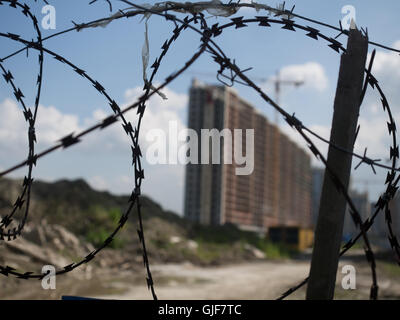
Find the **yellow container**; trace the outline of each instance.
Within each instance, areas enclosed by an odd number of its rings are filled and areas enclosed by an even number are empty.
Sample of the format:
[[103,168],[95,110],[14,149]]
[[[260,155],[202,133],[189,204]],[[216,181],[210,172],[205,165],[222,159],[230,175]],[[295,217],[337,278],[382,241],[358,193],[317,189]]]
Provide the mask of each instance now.
[[278,243],[284,244],[297,250],[303,251],[313,245],[314,235],[313,230],[308,228],[279,226],[281,227],[271,227],[269,230],[269,237],[273,242]]

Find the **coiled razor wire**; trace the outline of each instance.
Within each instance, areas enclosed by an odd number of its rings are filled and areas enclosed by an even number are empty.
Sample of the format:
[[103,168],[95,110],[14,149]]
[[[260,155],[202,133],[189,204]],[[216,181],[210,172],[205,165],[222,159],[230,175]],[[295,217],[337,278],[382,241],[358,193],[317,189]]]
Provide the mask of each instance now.
[[[259,93],[262,98],[282,115],[287,123],[300,134],[313,154],[323,162],[329,175],[339,191],[343,194],[350,208],[350,213],[360,232],[343,246],[340,255],[344,254],[362,237],[365,245],[364,249],[366,258],[371,267],[372,279],[370,298],[377,299],[378,293],[375,258],[367,234],[379,212],[384,210],[389,236],[389,242],[400,265],[400,246],[393,229],[389,202],[395,196],[400,178],[396,165],[399,153],[396,137],[396,125],[388,102],[377,80],[371,72],[375,51],[373,53],[366,74],[360,105],[364,98],[368,86],[377,89],[384,112],[388,115],[388,130],[392,140],[390,151],[391,167],[379,163],[380,159],[370,159],[365,152],[361,155],[334,145],[305,126],[294,114],[290,115],[266,94],[244,74],[251,68],[243,70],[230,60],[213,39],[222,34],[224,30],[233,27],[237,29],[246,27],[257,22],[259,27],[269,28],[273,25],[280,25],[282,29],[292,31],[301,30],[306,32],[306,36],[316,40],[322,39],[328,42],[329,47],[340,54],[347,51],[337,39],[341,35],[348,35],[349,31],[314,20],[293,13],[294,7],[290,10],[285,10],[284,5],[277,9],[255,3],[247,4],[235,3],[223,4],[218,1],[191,3],[164,2],[153,6],[140,6],[126,0],[121,1],[132,6],[109,17],[81,24],[74,23],[73,27],[42,39],[36,19],[27,5],[14,0],[1,0],[0,6],[6,3],[13,8],[18,9],[32,20],[37,35],[37,41],[28,41],[15,34],[0,32],[0,36],[22,43],[25,47],[0,60],[0,65],[5,81],[12,87],[14,95],[22,107],[25,119],[29,124],[28,134],[29,152],[26,160],[0,173],[0,177],[28,165],[28,175],[24,178],[22,191],[18,197],[11,212],[2,219],[0,225],[0,240],[12,241],[20,235],[28,216],[31,185],[33,181],[32,171],[38,159],[59,149],[65,149],[82,141],[83,137],[97,130],[102,130],[121,119],[123,129],[132,141],[131,147],[134,170],[135,184],[129,202],[129,206],[121,217],[115,229],[100,247],[91,252],[79,262],[72,263],[57,271],[57,275],[68,273],[81,265],[89,262],[104,248],[111,243],[116,235],[126,222],[135,204],[138,212],[138,236],[142,247],[143,261],[147,275],[147,284],[154,299],[157,299],[146,248],[140,202],[141,184],[145,174],[140,161],[142,155],[138,141],[141,123],[146,107],[146,101],[154,94],[162,95],[161,90],[178,77],[205,52],[209,53],[218,65],[217,79],[223,83],[230,86],[237,83],[249,86]],[[151,67],[153,70],[149,80],[144,67],[144,92],[135,103],[121,110],[117,103],[107,94],[105,88],[81,69],[60,55],[44,47],[43,41],[68,32],[108,25],[111,21],[125,17],[129,18],[141,15],[148,18],[151,14],[161,16],[175,25],[172,36],[163,44],[161,53]],[[39,153],[35,153],[34,144],[36,143],[35,124],[40,97],[42,78],[43,58],[44,52],[74,70],[77,74],[88,80],[99,93],[105,97],[114,113],[96,124],[77,134],[70,134],[59,140],[57,144]],[[363,221],[343,184],[328,166],[325,158],[312,141],[306,132],[335,148],[361,160],[356,169],[362,164],[368,164],[375,174],[375,167],[380,167],[388,170],[386,181],[386,190],[378,199],[375,212],[372,216]],[[34,113],[25,105],[22,91],[16,87],[12,73],[4,68],[2,62],[29,48],[39,51],[39,70]],[[162,84],[155,88],[152,83],[162,61],[172,44],[185,29],[190,29],[200,35],[201,44],[199,50],[177,71],[169,75]],[[239,17],[230,18],[230,22],[220,26],[216,23],[209,27],[202,11],[206,11],[212,15],[229,17],[237,12],[240,7],[250,7],[258,10],[268,10],[269,16],[256,16],[250,19]],[[45,275],[30,271],[22,273],[9,266],[0,266],[0,274],[9,275],[24,279],[42,279]],[[295,17],[339,31],[339,35],[334,38],[325,35],[317,29],[294,22]],[[25,212],[22,220],[16,228],[6,230],[12,221],[16,211],[21,209],[25,201]],[[124,118],[124,113],[137,108],[138,120],[136,127]],[[308,278],[284,293],[279,299],[283,299],[307,283]],[[191,14],[181,20],[167,11],[185,12]],[[369,41],[370,44],[394,51],[399,51],[374,42]],[[107,1],[112,12],[112,3]],[[272,12],[275,18],[269,17]],[[230,83],[221,80],[228,79]],[[363,30],[367,37],[367,30]],[[230,75],[224,74],[228,70]]]
[[[6,235],[7,240],[16,239],[20,234],[26,222],[29,210],[30,198],[32,180],[33,163],[28,165],[28,173],[23,182],[22,190],[15,202],[11,213],[3,217],[0,223],[0,238],[2,241]],[[24,96],[21,90],[14,85],[13,76],[10,71],[6,71],[2,63],[0,61],[0,67],[3,72],[3,76],[6,82],[12,87],[15,98],[22,106],[25,120],[28,124],[28,141],[29,145],[28,158],[34,156],[34,145],[36,141],[35,129],[35,125],[40,97],[42,84],[43,66],[43,51],[40,47],[39,51],[39,70],[37,80],[37,88],[33,115],[31,109],[27,108],[24,102]],[[10,2],[10,7],[15,9],[19,8],[24,15],[28,17],[32,21],[34,29],[37,34],[37,42],[41,48],[42,41],[42,37],[36,17],[31,13],[27,5],[22,5],[17,2]],[[26,200],[25,212],[22,220],[16,228],[10,229],[6,233],[3,228],[7,228],[12,221],[12,217],[17,211],[21,209]],[[12,38],[17,36],[9,33],[7,37]]]

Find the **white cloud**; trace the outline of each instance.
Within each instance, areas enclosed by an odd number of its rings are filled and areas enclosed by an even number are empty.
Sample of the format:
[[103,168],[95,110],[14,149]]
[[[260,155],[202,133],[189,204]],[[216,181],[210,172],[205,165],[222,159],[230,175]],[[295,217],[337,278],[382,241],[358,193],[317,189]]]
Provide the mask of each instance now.
[[87,178],[88,182],[93,189],[100,191],[112,191],[112,193],[120,195],[125,195],[130,194],[134,187],[135,186],[134,181],[134,177],[126,174],[113,174],[113,172],[108,172],[111,174],[107,177],[100,175],[94,175]]
[[109,185],[107,181],[104,177],[97,175],[95,176],[93,176],[88,179],[88,182],[92,188],[99,191],[103,191],[109,189]]
[[38,144],[47,146],[52,144],[56,141],[68,134],[82,130],[79,125],[79,119],[77,115],[65,114],[61,112],[53,106],[46,107],[40,106],[38,110],[36,129]]
[[[389,73],[396,77],[400,78],[400,63],[399,54],[395,52],[380,50],[376,52],[372,72],[379,74]],[[393,47],[400,50],[400,40],[393,43]],[[369,63],[371,56],[371,52],[368,55],[367,63]]]
[[[303,82],[297,88],[308,89],[314,93],[317,91],[323,93],[325,93],[328,86],[328,79],[324,67],[320,64],[316,62],[307,62],[303,64],[298,64],[288,65],[281,68],[279,72],[279,76],[280,80],[296,81]],[[265,92],[274,92],[275,89],[273,81],[266,81],[261,85],[261,89]],[[281,97],[283,92],[286,94],[290,91],[295,90],[295,85],[282,85],[281,88]],[[276,76],[271,79],[272,80],[276,80]],[[275,95],[273,99],[276,99]]]
[[389,154],[390,142],[385,118],[381,117],[377,117],[371,119],[359,118],[360,130],[356,143],[355,148],[355,152],[362,155],[365,149],[368,148],[368,156],[381,157],[388,156]]
[[[28,132],[28,125],[24,118],[22,110],[14,100],[6,99],[0,103],[0,147],[2,151],[2,155],[1,160],[3,161],[5,157],[17,161],[26,156],[28,149]],[[48,107],[40,106],[37,116],[36,127],[35,125],[37,141],[36,151],[41,150],[53,144],[61,138],[70,133],[80,131],[79,119],[76,115],[64,114],[52,106]]]
[[297,81],[304,81],[303,86],[307,88],[316,89],[319,91],[323,91],[327,88],[328,84],[328,79],[325,72],[324,67],[320,64],[316,62],[307,62],[307,63],[296,65],[289,65],[282,68],[280,72],[280,77],[283,79],[287,79]]
[[18,107],[16,103],[10,99],[7,99],[0,103],[0,146],[2,158],[15,154],[16,156],[21,158],[22,156],[27,154],[27,132],[28,126],[24,119],[22,112]]
[[[51,146],[65,136],[71,133],[77,133],[94,124],[100,121],[112,113],[108,110],[98,109],[93,112],[91,116],[81,120],[77,115],[73,114],[64,113],[53,106],[46,107],[41,105],[38,112],[36,126],[36,133],[38,142],[37,147],[38,150]],[[178,124],[178,130],[185,128],[184,122],[179,115],[186,105],[188,100],[187,95],[176,93],[168,88],[162,91],[168,96],[168,100],[163,100],[158,96],[153,96],[149,101],[142,123],[141,134],[141,144],[146,148],[146,142],[144,138],[147,132],[154,128],[163,129],[167,130],[169,121],[176,121]],[[27,144],[27,125],[24,119],[23,114],[16,102],[10,99],[6,99],[0,105],[1,110],[0,125],[0,147],[4,150],[10,150],[16,153],[15,156],[21,157],[25,152]],[[105,130],[96,132],[96,134],[90,134],[84,138],[84,142],[77,147],[81,151],[96,152],[100,153],[125,150],[130,148],[129,139],[120,124],[114,124]],[[142,89],[138,87],[126,90],[126,102],[122,108],[135,101],[142,93]],[[135,110],[126,113],[125,117],[135,125],[138,117]]]
[[[372,70],[373,74],[378,81],[387,99],[392,111],[400,111],[400,92],[398,89],[398,85],[400,81],[400,57],[398,53],[382,50],[377,50],[376,53]],[[367,95],[364,103],[366,111],[373,113],[377,111],[382,112],[382,108],[377,90],[372,90],[369,86]],[[391,46],[400,50],[400,40],[395,43]],[[367,65],[368,65],[371,58],[371,53],[368,54]]]
[[[40,106],[37,116],[36,129],[36,135],[40,147],[49,146],[67,134],[80,130],[78,116],[69,114],[64,114],[54,107],[52,106],[48,107]],[[16,102],[10,99],[5,99],[0,105],[1,112],[0,123],[0,143],[2,147],[15,147],[19,148],[26,145],[27,137],[27,124],[24,118],[22,110],[18,106]]]
[[[163,129],[168,136],[169,121],[175,121],[178,125],[178,131],[186,128],[185,121],[180,115],[185,107],[187,106],[188,100],[188,96],[185,94],[179,94],[168,88],[166,88],[161,91],[169,98],[167,100],[163,100],[160,96],[154,95],[149,99],[143,119],[140,135],[140,141],[145,151],[149,144],[145,138],[148,132],[152,129]],[[136,101],[139,96],[143,93],[142,88],[137,87],[135,88],[126,90],[125,94],[125,98],[127,102],[124,106],[126,106]],[[135,116],[136,118],[136,111]]]

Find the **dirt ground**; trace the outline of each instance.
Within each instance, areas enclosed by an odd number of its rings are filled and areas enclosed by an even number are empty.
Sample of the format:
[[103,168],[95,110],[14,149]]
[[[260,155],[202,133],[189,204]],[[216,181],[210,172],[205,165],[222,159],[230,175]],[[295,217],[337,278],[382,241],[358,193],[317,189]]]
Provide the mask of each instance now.
[[[273,262],[262,262],[260,263],[250,263],[235,265],[202,268],[188,264],[179,264],[159,265],[153,266],[154,280],[157,284],[156,291],[159,299],[170,299],[174,300],[187,299],[274,299],[285,289],[307,276],[308,263],[281,262],[277,263]],[[147,299],[151,298],[147,288],[143,286],[132,288],[125,293],[114,295],[100,296],[100,298],[123,299]]]
[[[151,266],[156,292],[159,299],[169,299],[173,300],[188,299],[275,299],[292,286],[298,283],[308,275],[309,267],[309,260],[282,260],[278,261],[263,261],[213,267],[199,267],[188,263],[155,265]],[[68,275],[57,278],[57,290],[43,290],[39,281],[29,281],[7,278],[0,278],[0,299],[59,299],[64,295],[75,295],[105,299],[152,299],[151,295],[146,286],[145,275],[143,268],[137,266],[134,268],[128,267],[123,270],[117,269],[104,273],[100,273],[94,270],[89,274],[82,271],[79,277]],[[340,264],[337,278],[336,299],[368,299],[371,282],[370,269],[364,261],[343,260]],[[380,299],[400,299],[400,268],[393,265],[389,267],[383,263],[378,263],[378,278],[380,289]],[[344,264],[352,264],[356,269],[356,290],[345,290],[340,287],[343,276],[340,272]],[[290,299],[305,299],[305,287],[288,298]]]
[[[170,299],[174,300],[189,299],[275,299],[288,289],[302,280],[308,275],[309,267],[309,262],[287,260],[289,261],[251,263],[218,267],[201,268],[189,264],[153,266],[157,294],[160,299]],[[360,264],[350,261],[340,262],[339,271],[345,264],[353,264],[356,269],[356,290],[344,290],[341,285],[344,274],[338,273],[337,280],[336,299],[368,299],[371,282],[370,270],[364,262]],[[395,276],[380,268],[379,281],[381,298],[388,299],[400,299],[400,277]],[[151,299],[150,292],[143,286],[133,287],[121,294],[107,295],[100,295],[95,297],[110,299]],[[289,297],[289,299],[305,299],[305,287]]]

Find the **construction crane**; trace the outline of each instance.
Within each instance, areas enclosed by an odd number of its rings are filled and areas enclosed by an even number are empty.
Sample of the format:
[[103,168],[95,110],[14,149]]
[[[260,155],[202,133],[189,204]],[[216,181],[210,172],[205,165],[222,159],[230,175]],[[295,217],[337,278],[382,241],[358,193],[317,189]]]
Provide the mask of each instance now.
[[[270,78],[260,77],[252,77],[250,78],[260,83],[273,83],[275,92],[275,98],[274,96],[275,101],[278,105],[280,104],[281,92],[281,86],[286,85],[291,86],[298,87],[306,83],[302,80],[281,79],[280,74],[280,70],[278,70],[275,76]],[[190,74],[199,75],[209,77],[215,77],[215,73],[209,72],[205,72],[189,71],[186,73]],[[279,112],[275,109],[275,117],[274,122],[278,127],[279,117]]]
[[[279,106],[280,104],[281,85],[291,85],[297,88],[298,87],[304,84],[304,80],[299,80],[281,79],[280,76],[280,70],[278,70],[275,78],[271,78],[267,79],[267,82],[273,82],[275,89],[275,101]],[[279,118],[279,114],[277,110],[275,110],[275,123],[278,127]]]

